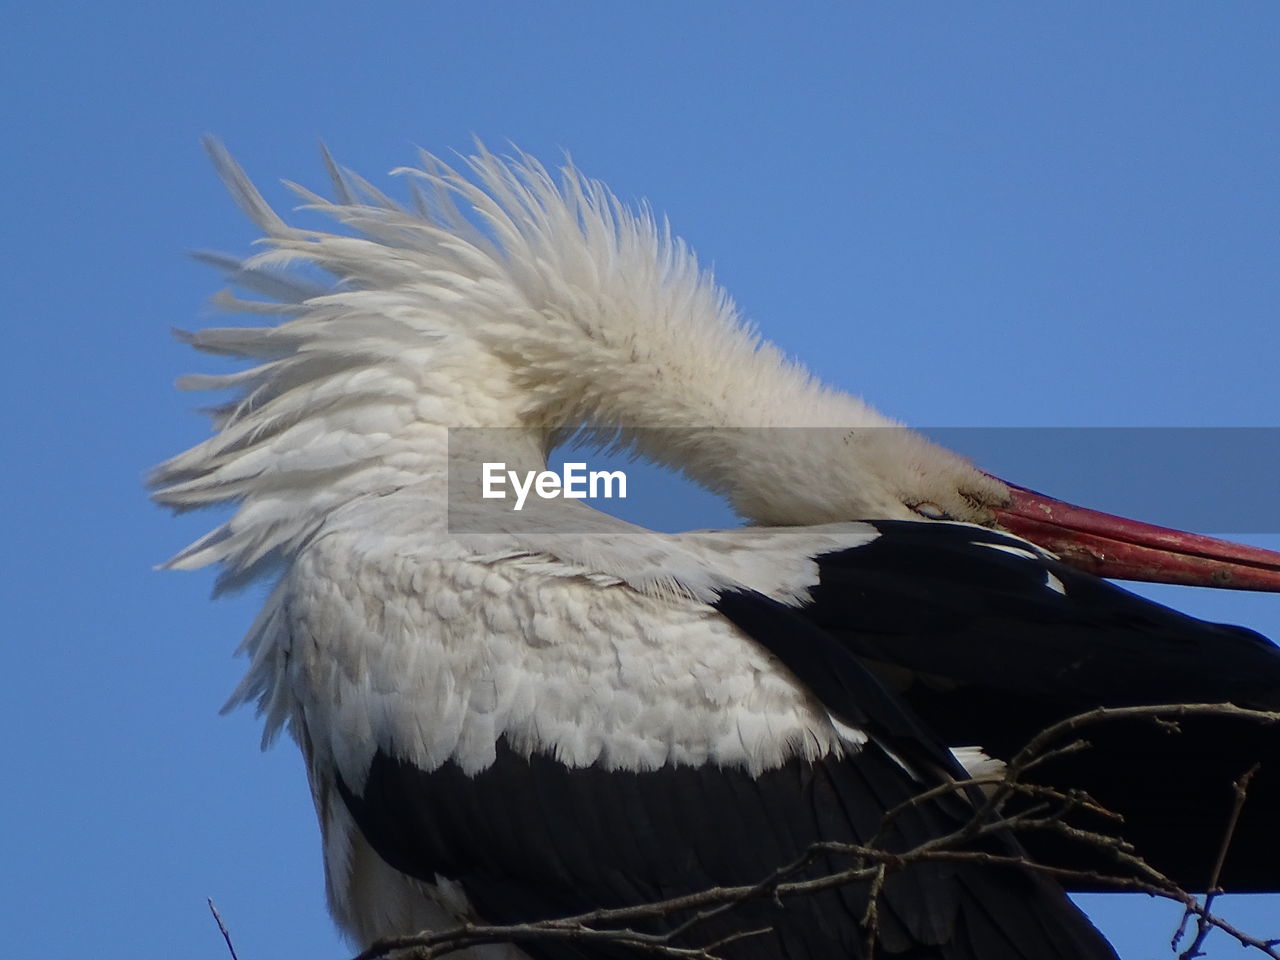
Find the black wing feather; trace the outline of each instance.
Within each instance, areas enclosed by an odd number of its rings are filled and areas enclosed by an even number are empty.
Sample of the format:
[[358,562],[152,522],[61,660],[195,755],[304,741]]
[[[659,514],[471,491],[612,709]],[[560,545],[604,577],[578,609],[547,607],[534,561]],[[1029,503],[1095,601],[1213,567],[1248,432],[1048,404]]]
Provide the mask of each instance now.
[[[820,580],[803,615],[874,669],[930,728],[944,734],[951,746],[980,745],[991,755],[1006,759],[1043,728],[1058,720],[1100,706],[1225,702],[1280,711],[1280,650],[1259,634],[1239,627],[1204,622],[1159,605],[1054,560],[1010,554],[998,547],[1035,550],[1024,542],[1000,533],[960,524],[878,521],[879,538],[861,547],[819,557]],[[1035,773],[1040,781],[1084,789],[1126,818],[1121,832],[1159,868],[1190,889],[1206,886],[1233,799],[1230,784],[1255,762],[1261,762],[1222,879],[1231,891],[1280,890],[1280,844],[1271,818],[1280,800],[1280,729],[1237,721],[1204,718],[1183,721],[1179,737],[1145,721],[1114,723],[1090,731],[1092,750],[1047,765]],[[1025,838],[1033,854],[1072,867],[1113,868],[1085,849]],[[1050,574],[1063,586],[1061,592],[1046,585]]]

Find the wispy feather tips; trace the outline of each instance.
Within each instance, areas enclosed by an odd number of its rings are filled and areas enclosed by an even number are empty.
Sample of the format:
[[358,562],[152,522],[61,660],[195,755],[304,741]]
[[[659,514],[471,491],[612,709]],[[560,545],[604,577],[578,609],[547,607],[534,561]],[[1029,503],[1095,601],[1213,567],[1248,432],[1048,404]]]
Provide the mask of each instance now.
[[219,140],[211,135],[205,135],[202,139],[202,144],[213,162],[217,173],[237,204],[254,223],[270,237],[282,237],[294,235],[298,232],[288,226],[267,203],[239,165]]

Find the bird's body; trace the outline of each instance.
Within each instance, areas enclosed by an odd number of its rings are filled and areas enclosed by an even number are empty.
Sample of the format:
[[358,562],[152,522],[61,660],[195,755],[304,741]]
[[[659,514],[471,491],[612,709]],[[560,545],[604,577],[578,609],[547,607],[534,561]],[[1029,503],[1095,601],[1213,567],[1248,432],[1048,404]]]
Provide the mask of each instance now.
[[[323,824],[331,901],[342,925],[362,942],[481,917],[497,923],[534,920],[756,882],[821,841],[870,842],[885,810],[961,773],[941,745],[922,733],[857,663],[837,648],[804,647],[800,584],[817,574],[811,556],[859,548],[877,533],[858,523],[802,534],[791,531],[664,535],[619,530],[551,541],[482,533],[476,545],[432,533],[390,497],[352,511],[307,545],[286,575],[253,649],[274,711],[279,704],[301,735]],[[882,922],[889,954],[941,956],[1045,956],[1051,939],[1062,956],[1094,955],[1088,927],[1040,879],[947,867],[943,876],[889,883]],[[732,956],[789,956],[830,949],[851,956],[865,904],[861,890],[846,897],[827,894],[773,916],[757,907],[732,918],[733,929],[749,920],[779,929],[779,935],[744,943]],[[906,849],[961,826],[970,807],[955,798],[907,818],[888,848]],[[759,622],[780,615],[787,628],[756,642],[732,618]],[[835,680],[841,708],[814,692]],[[994,902],[1012,934],[985,915]],[[653,576],[674,569],[687,571],[673,583]],[[647,569],[625,562],[643,552]],[[725,935],[713,923],[698,936]]]
[[[980,800],[971,790],[944,791],[880,829],[887,809],[966,776],[950,748],[983,767],[1041,724],[1080,706],[1212,697],[1280,707],[1280,656],[1263,640],[1161,611],[1070,570],[1027,542],[983,528],[1008,501],[1005,485],[807,376],[741,327],[732,306],[670,233],[570,170],[558,185],[532,160],[472,159],[473,184],[429,157],[417,175],[427,189],[412,213],[336,172],[337,204],[311,199],[353,231],[353,236],[294,230],[274,215],[227,156],[214,149],[225,180],[271,241],[271,250],[232,268],[236,282],[274,298],[270,305],[223,299],[239,310],[278,315],[277,324],[192,333],[197,348],[256,359],[253,370],[188,384],[238,389],[238,400],[215,413],[216,436],[159,469],[157,498],[180,508],[235,501],[234,517],[171,562],[182,569],[221,562],[226,585],[277,573],[280,581],[244,644],[252,665],[232,703],[258,702],[269,738],[287,727],[304,752],[324,839],[329,899],[340,926],[359,943],[478,918],[497,923],[544,919],[761,880],[818,841],[879,842],[898,852],[958,830]],[[970,863],[924,863],[890,876],[878,902],[877,957],[1107,957],[1111,952],[1053,882],[1026,872]],[[555,442],[578,429],[678,468],[766,527],[680,535],[645,532],[574,501],[545,501],[533,521],[477,498],[479,461],[539,470]],[[865,883],[778,906],[758,901],[700,931],[709,940],[761,926],[772,931],[724,945],[729,958],[862,957],[867,948]],[[1189,650],[1181,677],[1201,676],[1214,656],[1250,678],[1218,683],[1126,686],[1172,649]],[[302,259],[339,278],[332,290],[286,279],[275,267]],[[608,950],[543,941],[523,948],[539,957],[613,956]],[[998,856],[1021,855],[1012,837],[1000,833],[959,847]],[[1145,618],[1140,640],[1124,647],[1124,624]],[[1001,709],[990,700],[1017,687],[1022,698]],[[950,713],[972,720],[967,729],[945,730]],[[929,510],[967,523],[929,523]]]

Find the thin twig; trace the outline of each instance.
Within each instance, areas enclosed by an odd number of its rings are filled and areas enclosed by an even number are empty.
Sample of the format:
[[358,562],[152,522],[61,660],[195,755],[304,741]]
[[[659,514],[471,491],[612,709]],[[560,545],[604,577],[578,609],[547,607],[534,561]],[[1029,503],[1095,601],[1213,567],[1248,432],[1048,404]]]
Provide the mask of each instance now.
[[1260,768],[1261,763],[1254,763],[1241,777],[1232,784],[1233,796],[1233,804],[1224,833],[1222,841],[1211,875],[1208,887],[1209,892],[1220,892],[1219,885],[1221,874],[1242,810],[1247,798],[1247,793],[1252,780]]
[[[1219,884],[1226,857],[1233,839],[1252,778],[1260,768],[1260,763],[1255,763],[1232,784],[1233,804],[1228,816],[1221,844],[1211,872],[1203,906],[1206,913],[1210,912],[1214,901],[1222,891]],[[1195,938],[1179,956],[1179,960],[1191,960],[1204,955],[1202,946],[1212,928],[1201,915],[1196,915],[1197,931]],[[1192,915],[1192,911],[1184,910],[1184,914],[1171,943],[1171,948],[1175,950],[1185,934],[1187,925]]]
[[212,898],[207,898],[207,903],[210,910],[224,939],[232,960],[239,960],[228,930]]

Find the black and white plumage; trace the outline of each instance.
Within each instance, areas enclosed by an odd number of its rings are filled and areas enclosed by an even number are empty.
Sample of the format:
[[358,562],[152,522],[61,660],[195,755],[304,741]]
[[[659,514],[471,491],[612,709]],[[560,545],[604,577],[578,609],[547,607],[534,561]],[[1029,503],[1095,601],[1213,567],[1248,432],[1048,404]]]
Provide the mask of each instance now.
[[[424,154],[410,210],[331,166],[337,201],[300,193],[347,228],[347,235],[288,227],[216,144],[212,154],[233,195],[266,234],[268,250],[241,263],[211,257],[270,303],[221,296],[222,306],[271,318],[269,325],[205,330],[188,336],[198,349],[255,360],[243,373],[188,378],[185,387],[238,390],[238,399],[214,412],[215,436],[158,468],[156,499],[179,509],[234,502],[232,519],[170,561],[179,570],[221,563],[226,585],[278,573],[279,582],[243,645],[252,663],[231,704],[257,701],[269,739],[286,727],[302,747],[324,838],[328,900],[341,927],[358,943],[478,916],[492,922],[538,919],[760,879],[818,839],[869,840],[890,806],[964,773],[948,747],[999,759],[1051,717],[1101,703],[1232,699],[1276,707],[1280,656],[1254,636],[1181,618],[1068,569],[1026,541],[986,529],[1024,495],[903,429],[861,404],[818,383],[744,328],[727,298],[668,229],[569,169],[558,183],[533,159],[470,158],[468,178]],[[765,528],[671,535],[647,533],[569,500],[544,505],[553,533],[535,533],[499,517],[497,532],[466,533],[479,506],[449,492],[449,428],[494,428],[485,452],[515,468],[540,469],[555,439],[582,428],[688,474]],[[967,864],[913,866],[886,885],[877,955],[908,957],[1109,957],[1109,947],[1049,880]],[[755,904],[731,922],[775,931],[729,944],[730,957],[860,957],[866,890],[842,889],[782,909]],[[901,817],[891,842],[906,848],[957,826],[971,799],[951,794]],[[314,286],[282,269],[300,261],[333,275],[333,286]],[[546,958],[580,956],[579,948],[545,942],[524,951]]]

